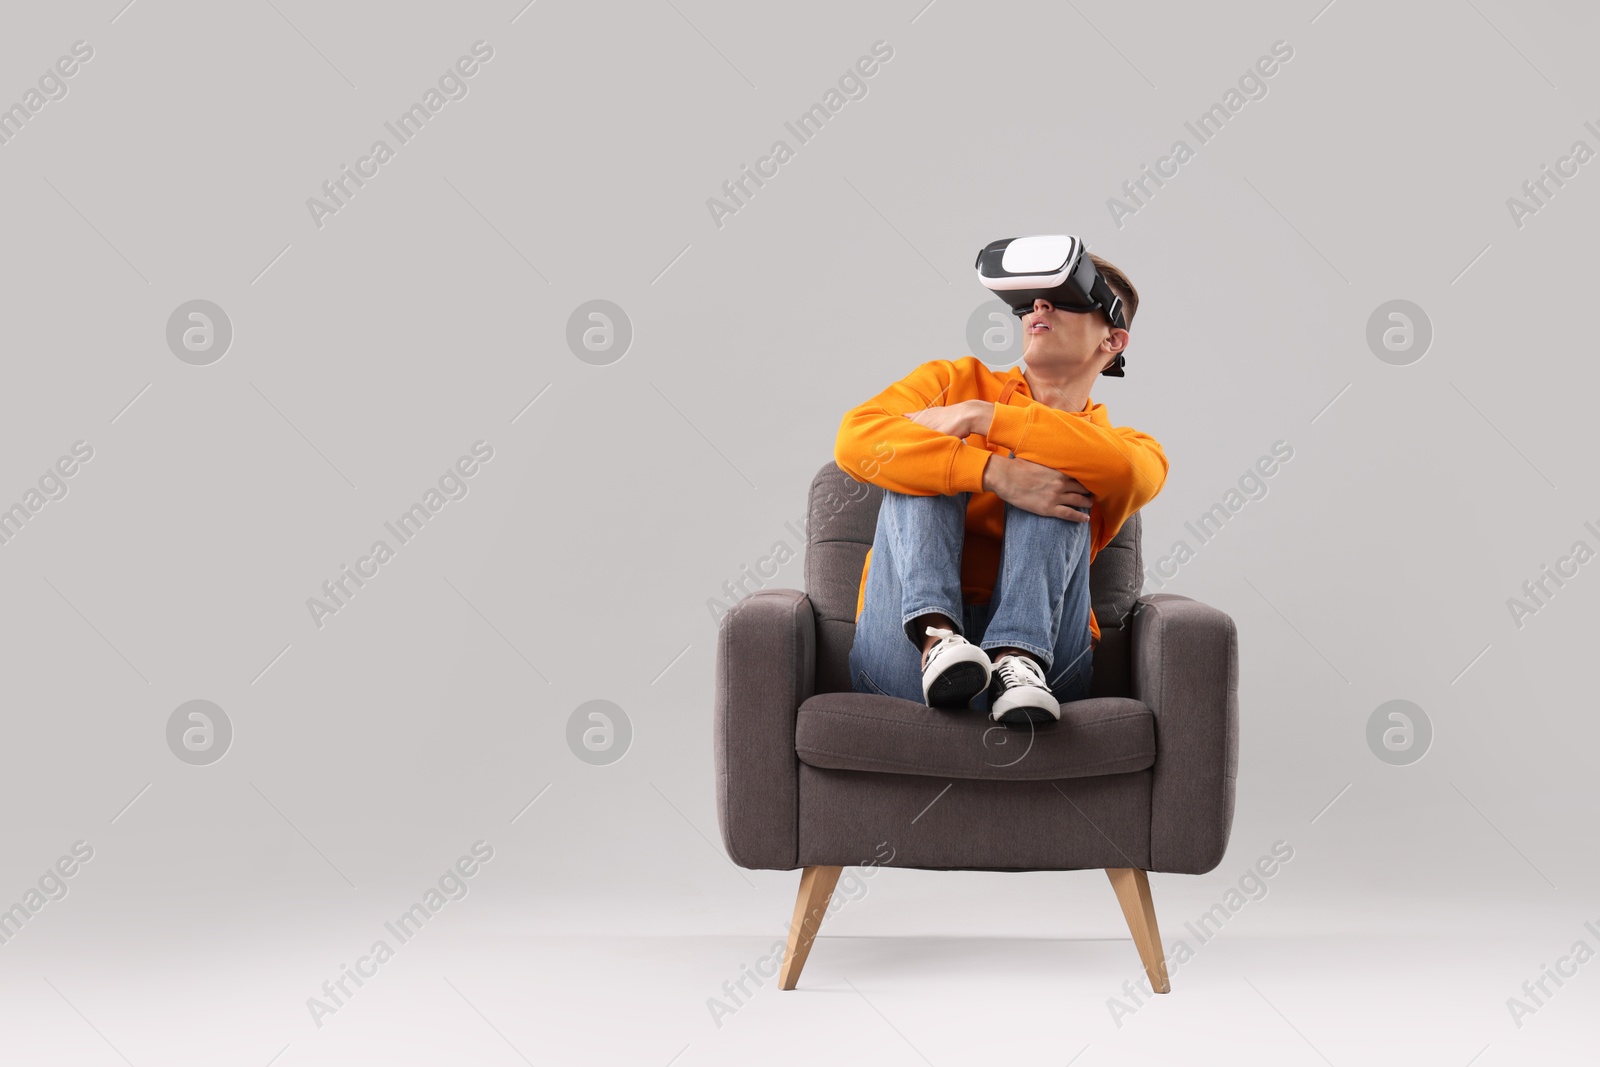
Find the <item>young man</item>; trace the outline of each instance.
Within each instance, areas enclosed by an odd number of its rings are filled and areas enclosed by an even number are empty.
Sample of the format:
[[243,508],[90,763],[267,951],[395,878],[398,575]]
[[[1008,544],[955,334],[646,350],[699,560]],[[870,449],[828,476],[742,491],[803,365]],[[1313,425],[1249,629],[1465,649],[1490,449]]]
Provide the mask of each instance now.
[[[1103,405],[1090,402],[1090,384],[1124,352],[1130,336],[1102,311],[1070,312],[1041,297],[1023,317],[1024,365],[997,374],[974,357],[924,363],[908,376],[845,415],[836,441],[836,463],[852,477],[886,489],[862,578],[850,664],[854,690],[896,696],[944,708],[963,708],[984,693],[990,718],[1001,723],[1059,720],[1061,703],[1088,697],[1099,627],[1090,605],[1089,564],[1129,517],[1160,492],[1168,463],[1158,441],[1129,427],[1113,427]],[[1091,254],[1131,326],[1138,294],[1121,270]]]

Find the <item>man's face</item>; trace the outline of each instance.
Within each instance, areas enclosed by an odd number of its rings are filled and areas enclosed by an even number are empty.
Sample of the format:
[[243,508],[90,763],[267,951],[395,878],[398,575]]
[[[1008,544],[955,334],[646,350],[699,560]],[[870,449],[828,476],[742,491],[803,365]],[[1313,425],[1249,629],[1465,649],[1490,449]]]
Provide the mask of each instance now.
[[1035,301],[1033,310],[1021,318],[1024,337],[1023,359],[1031,369],[1059,368],[1068,372],[1092,363],[1097,371],[1105,367],[1117,351],[1126,346],[1128,333],[1113,327],[1098,310],[1089,312],[1073,312],[1056,308],[1050,301],[1041,298]]

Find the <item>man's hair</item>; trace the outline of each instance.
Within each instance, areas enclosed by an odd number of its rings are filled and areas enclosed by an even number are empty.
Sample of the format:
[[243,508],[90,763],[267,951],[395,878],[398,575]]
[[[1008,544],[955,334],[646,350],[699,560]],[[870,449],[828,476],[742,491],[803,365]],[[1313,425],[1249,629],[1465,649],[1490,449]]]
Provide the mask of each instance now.
[[1089,256],[1101,273],[1114,294],[1122,299],[1124,319],[1130,328],[1138,307],[1139,299],[1137,291],[1124,273],[1110,262],[1091,252]]

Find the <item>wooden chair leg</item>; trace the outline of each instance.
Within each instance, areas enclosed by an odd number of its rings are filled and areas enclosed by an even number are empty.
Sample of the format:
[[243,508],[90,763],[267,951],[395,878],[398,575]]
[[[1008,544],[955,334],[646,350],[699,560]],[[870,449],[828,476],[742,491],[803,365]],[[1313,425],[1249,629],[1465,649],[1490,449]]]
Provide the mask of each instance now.
[[808,866],[803,870],[792,922],[789,930],[785,955],[780,974],[780,989],[793,990],[804,966],[837,882],[843,870],[842,866]]
[[1158,993],[1169,993],[1170,986],[1147,874],[1144,870],[1132,868],[1112,868],[1106,870],[1137,948],[1153,990]]

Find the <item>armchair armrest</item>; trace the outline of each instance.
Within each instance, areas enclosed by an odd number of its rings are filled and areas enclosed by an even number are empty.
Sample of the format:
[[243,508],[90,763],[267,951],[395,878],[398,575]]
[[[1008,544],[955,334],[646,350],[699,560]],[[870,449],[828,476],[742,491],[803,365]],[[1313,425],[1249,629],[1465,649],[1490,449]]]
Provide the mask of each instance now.
[[1228,844],[1234,810],[1238,756],[1238,658],[1236,625],[1228,615],[1201,602],[1169,593],[1142,596],[1133,613],[1132,694],[1151,708],[1155,716],[1157,755],[1153,770],[1150,848],[1152,871],[1203,874],[1219,865]]
[[714,736],[719,821],[726,850],[735,863],[747,869],[795,869],[798,856],[798,760],[794,744],[798,706],[815,692],[815,618],[809,597],[796,590],[766,589],[746,597],[722,618],[717,653]]

